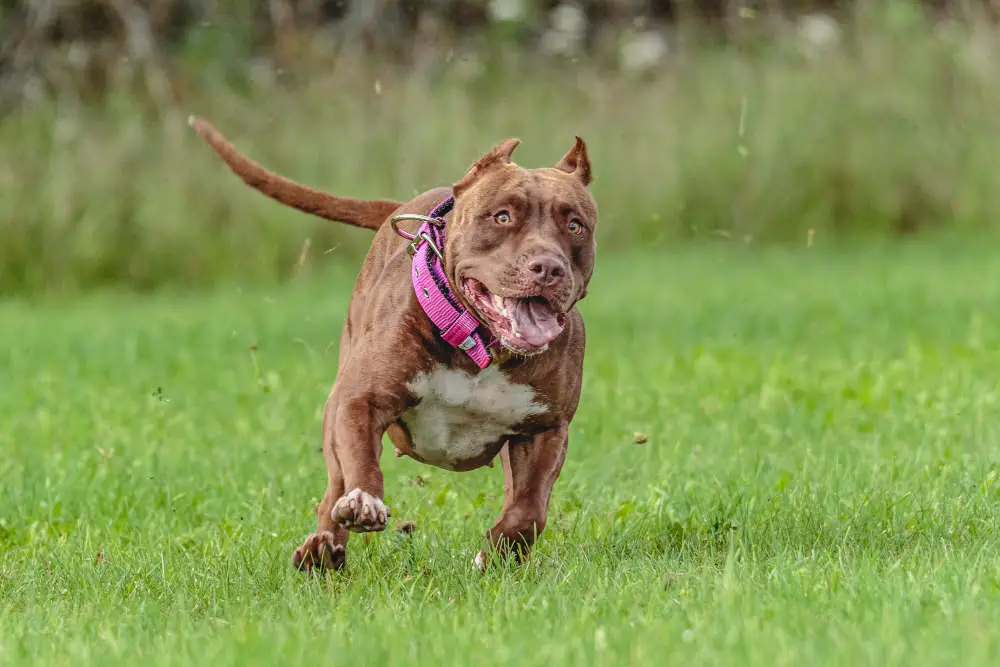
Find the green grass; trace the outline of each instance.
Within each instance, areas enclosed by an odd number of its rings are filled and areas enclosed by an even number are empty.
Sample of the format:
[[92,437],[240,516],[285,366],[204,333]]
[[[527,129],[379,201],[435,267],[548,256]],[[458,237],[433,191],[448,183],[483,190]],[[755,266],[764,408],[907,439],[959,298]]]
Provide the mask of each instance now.
[[[388,499],[395,513],[388,532],[351,542],[349,571],[324,580],[299,576],[288,565],[291,552],[314,526],[312,509],[326,483],[319,447],[320,411],[334,373],[337,339],[355,266],[337,267],[282,288],[143,297],[108,293],[85,298],[0,302],[0,664],[17,665],[492,665],[744,664],[749,665],[989,665],[1000,656],[1000,542],[997,532],[1000,458],[1000,269],[989,244],[945,239],[938,243],[848,250],[798,248],[752,253],[736,245],[602,258],[585,311],[590,326],[584,399],[572,429],[570,454],[552,501],[552,519],[529,564],[478,575],[469,566],[481,534],[499,511],[500,469],[451,474],[384,454]],[[411,537],[394,532],[402,519],[418,524]],[[635,430],[650,435],[647,445],[633,444]]]
[[418,191],[457,181],[477,157],[508,136],[524,140],[514,157],[525,166],[553,165],[572,144],[574,133],[586,138],[594,165],[593,189],[602,213],[601,248],[669,247],[679,241],[718,237],[801,244],[811,228],[822,237],[888,236],[922,229],[1000,231],[1000,195],[995,176],[1000,144],[1000,61],[993,28],[979,21],[932,25],[914,22],[868,22],[846,35],[841,46],[814,58],[803,56],[789,37],[779,33],[728,48],[680,44],[656,75],[638,80],[616,74],[596,60],[544,65],[503,44],[499,63],[482,56],[478,74],[464,55],[413,71],[372,62],[301,63],[276,84],[238,85],[217,71],[233,64],[171,62],[178,84],[176,107],[153,116],[130,91],[116,89],[102,102],[82,107],[69,101],[25,109],[0,119],[0,294],[54,292],[121,284],[143,289],[175,285],[272,284],[295,273],[304,247],[309,262],[320,261],[331,247],[357,251],[368,237],[283,208],[242,185],[185,124],[188,113],[205,114],[248,155],[297,180],[351,196],[409,198]]

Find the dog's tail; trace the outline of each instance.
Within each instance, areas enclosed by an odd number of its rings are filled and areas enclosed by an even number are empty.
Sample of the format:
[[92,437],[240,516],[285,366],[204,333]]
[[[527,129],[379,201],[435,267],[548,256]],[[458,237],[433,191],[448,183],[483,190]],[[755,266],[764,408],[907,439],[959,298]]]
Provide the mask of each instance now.
[[244,155],[232,144],[206,119],[192,115],[189,119],[189,124],[215,151],[235,174],[246,184],[282,204],[322,218],[372,230],[378,229],[387,217],[400,206],[401,202],[386,200],[362,200],[338,196],[303,185],[271,171]]

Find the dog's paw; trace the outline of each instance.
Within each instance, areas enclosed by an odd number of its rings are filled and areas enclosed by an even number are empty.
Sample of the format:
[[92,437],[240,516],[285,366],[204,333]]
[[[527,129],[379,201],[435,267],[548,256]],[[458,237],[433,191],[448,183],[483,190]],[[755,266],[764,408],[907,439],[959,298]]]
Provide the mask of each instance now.
[[375,532],[384,530],[391,513],[389,509],[382,500],[357,488],[356,488],[340,498],[331,510],[332,519],[352,532]]
[[475,571],[482,573],[486,571],[487,567],[487,558],[486,554],[484,550],[480,550],[473,559],[472,564]]
[[338,570],[343,568],[346,562],[346,551],[344,545],[336,543],[334,533],[327,531],[312,534],[305,541],[302,546],[295,550],[292,560],[295,568],[303,571],[333,569]]

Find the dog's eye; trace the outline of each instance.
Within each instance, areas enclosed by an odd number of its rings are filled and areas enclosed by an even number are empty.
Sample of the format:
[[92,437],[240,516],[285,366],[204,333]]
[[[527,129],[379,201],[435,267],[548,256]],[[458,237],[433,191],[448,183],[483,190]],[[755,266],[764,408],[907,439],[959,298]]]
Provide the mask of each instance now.
[[572,219],[568,225],[568,229],[571,233],[575,234],[579,234],[583,232],[583,226],[578,219]]
[[511,217],[507,211],[500,211],[494,215],[494,218],[497,223],[501,225],[506,225],[511,223]]

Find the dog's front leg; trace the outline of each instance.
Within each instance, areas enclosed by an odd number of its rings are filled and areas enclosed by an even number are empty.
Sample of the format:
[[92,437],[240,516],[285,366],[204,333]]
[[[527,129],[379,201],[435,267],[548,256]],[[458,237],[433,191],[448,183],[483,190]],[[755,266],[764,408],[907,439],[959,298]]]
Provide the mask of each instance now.
[[384,530],[391,512],[384,502],[384,482],[379,460],[382,452],[382,436],[391,418],[383,403],[370,393],[347,395],[338,400],[334,416],[334,447],[343,478],[345,492],[332,507],[331,514],[334,521],[353,532],[371,532]]
[[372,405],[392,403],[359,394],[345,400],[338,381],[326,402],[323,421],[323,451],[328,473],[328,485],[323,498],[317,507],[318,529],[293,553],[293,565],[301,570],[344,568],[349,531],[366,532],[384,530],[390,513],[383,501],[383,479],[379,464],[384,418],[379,417],[390,412],[373,410]]
[[333,506],[344,495],[344,479],[335,450],[334,435],[336,405],[332,393],[325,406],[323,420],[323,453],[328,473],[328,484],[323,497],[316,509],[318,521],[317,528],[293,554],[293,563],[296,568],[306,570],[340,569],[344,567],[346,558],[346,548],[349,535],[348,530],[333,520],[332,512]]
[[[556,428],[541,433],[529,440],[511,440],[501,450],[501,460],[504,476],[504,498],[501,512],[494,525],[486,535],[491,547],[501,556],[512,555],[517,559],[526,556],[538,535],[543,531],[547,520],[549,501],[552,489],[560,473],[566,454],[568,443],[568,424],[563,424]],[[488,560],[488,552],[485,548],[476,555],[475,564],[478,569],[485,570]]]

